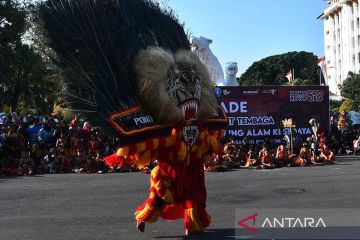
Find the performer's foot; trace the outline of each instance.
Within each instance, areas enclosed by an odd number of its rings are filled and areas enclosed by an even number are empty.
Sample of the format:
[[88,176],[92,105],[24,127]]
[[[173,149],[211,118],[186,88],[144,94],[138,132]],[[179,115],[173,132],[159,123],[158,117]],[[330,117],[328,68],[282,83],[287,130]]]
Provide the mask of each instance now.
[[136,224],[137,228],[140,232],[144,232],[145,228],[145,222],[143,221],[138,221]]
[[197,231],[191,231],[187,229],[185,229],[185,235],[187,236],[191,235],[195,235],[203,233],[203,230]]

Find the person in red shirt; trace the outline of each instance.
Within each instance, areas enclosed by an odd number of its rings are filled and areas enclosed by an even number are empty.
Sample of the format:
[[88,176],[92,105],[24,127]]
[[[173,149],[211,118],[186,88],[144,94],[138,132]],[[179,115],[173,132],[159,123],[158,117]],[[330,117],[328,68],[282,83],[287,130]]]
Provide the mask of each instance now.
[[291,153],[290,148],[289,150],[286,146],[286,141],[283,141],[281,145],[279,145],[276,151],[275,159],[274,164],[277,167],[282,167],[286,166],[292,162],[293,162],[292,159],[293,159],[295,155]]
[[322,163],[329,164],[333,164],[335,159],[334,153],[332,151],[327,145],[328,144],[324,144],[323,147],[323,148],[320,153],[320,159],[324,162]]
[[263,169],[272,169],[274,167],[270,152],[269,152],[267,147],[264,145],[262,149],[259,153],[260,168]]

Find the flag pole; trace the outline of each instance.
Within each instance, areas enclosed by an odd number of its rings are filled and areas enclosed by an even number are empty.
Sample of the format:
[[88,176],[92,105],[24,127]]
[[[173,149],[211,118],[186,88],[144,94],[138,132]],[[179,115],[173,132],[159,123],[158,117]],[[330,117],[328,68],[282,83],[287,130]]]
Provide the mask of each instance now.
[[295,77],[294,68],[293,69],[292,68],[293,72],[292,76],[293,74],[293,80],[295,80]]

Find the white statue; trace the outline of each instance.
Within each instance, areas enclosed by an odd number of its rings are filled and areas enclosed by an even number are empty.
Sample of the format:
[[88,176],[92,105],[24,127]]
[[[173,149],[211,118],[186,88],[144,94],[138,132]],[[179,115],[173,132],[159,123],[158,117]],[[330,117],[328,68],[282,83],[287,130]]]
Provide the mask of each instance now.
[[212,52],[209,47],[213,40],[202,37],[191,37],[190,41],[191,45],[191,50],[198,56],[201,61],[208,69],[213,83],[218,86],[224,86],[225,84],[224,79],[224,75],[221,64],[220,63],[216,57]]
[[225,86],[239,86],[238,82],[236,78],[236,74],[238,71],[237,62],[229,62],[225,63],[225,71],[226,75],[225,80]]

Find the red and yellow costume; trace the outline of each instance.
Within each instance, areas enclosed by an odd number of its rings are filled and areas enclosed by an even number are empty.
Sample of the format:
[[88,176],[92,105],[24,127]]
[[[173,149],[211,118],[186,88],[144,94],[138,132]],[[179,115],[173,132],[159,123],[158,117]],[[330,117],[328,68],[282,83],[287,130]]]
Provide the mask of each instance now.
[[[185,122],[173,128],[171,135],[167,136],[154,138],[135,144],[131,144],[119,149],[116,154],[119,157],[131,158],[136,159],[137,164],[140,168],[147,165],[152,159],[157,159],[159,165],[152,170],[151,175],[150,193],[148,199],[136,209],[135,217],[138,222],[154,223],[159,217],[169,220],[184,218],[184,228],[192,232],[199,232],[210,224],[210,217],[206,210],[206,192],[204,178],[204,162],[210,161],[210,154],[219,152],[220,147],[217,140],[224,134],[224,130],[205,130],[200,122]],[[183,126],[195,124],[199,129],[199,135],[197,141],[192,145],[183,140]]]

